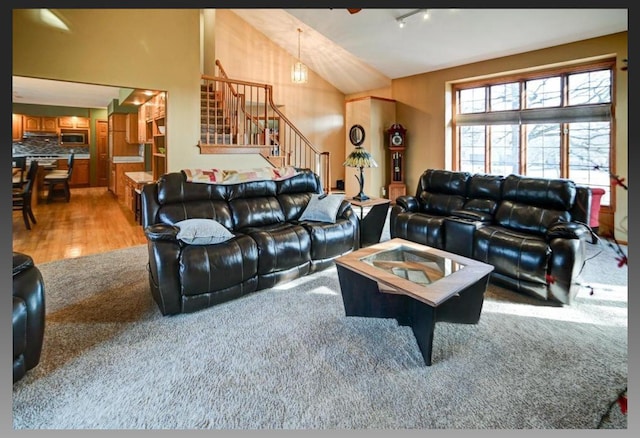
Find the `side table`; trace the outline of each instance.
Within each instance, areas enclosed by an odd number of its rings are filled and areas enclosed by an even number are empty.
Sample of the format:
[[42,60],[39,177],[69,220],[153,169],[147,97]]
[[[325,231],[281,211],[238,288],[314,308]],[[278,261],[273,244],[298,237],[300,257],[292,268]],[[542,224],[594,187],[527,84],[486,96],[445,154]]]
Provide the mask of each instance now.
[[[359,207],[360,211],[359,219],[360,223],[360,247],[369,246],[380,242],[382,232],[386,219],[388,210],[390,203],[390,199],[380,198],[371,198],[364,201],[360,201],[352,198],[346,198],[354,207]],[[369,211],[364,213],[365,208]]]

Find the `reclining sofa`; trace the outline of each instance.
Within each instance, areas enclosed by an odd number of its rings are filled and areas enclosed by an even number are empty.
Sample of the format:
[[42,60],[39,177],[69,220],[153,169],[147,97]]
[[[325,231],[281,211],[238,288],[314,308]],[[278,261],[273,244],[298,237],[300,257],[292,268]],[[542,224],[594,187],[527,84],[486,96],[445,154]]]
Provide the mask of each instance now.
[[44,282],[41,272],[35,265],[31,256],[17,252],[13,252],[13,303],[12,320],[13,342],[13,383],[17,382],[39,363],[44,340],[45,324],[45,289]]
[[[298,220],[313,196],[322,195],[322,187],[318,176],[309,169],[297,169],[297,174],[286,179],[250,181],[233,184],[189,182],[184,171],[165,174],[157,182],[143,186],[141,195],[142,211],[142,223],[148,243],[149,261],[149,280],[152,294],[163,315],[193,312],[333,266],[333,259],[359,248],[359,223],[350,203],[344,200],[340,202],[334,221]],[[180,224],[187,219],[209,219],[223,225],[230,233],[229,239],[216,243],[187,243],[179,238]]]
[[428,169],[420,177],[415,196],[402,196],[397,198],[390,215],[390,235],[445,250],[493,265],[492,282],[555,304],[569,304],[579,289],[576,282],[585,261],[586,243],[594,238],[588,224],[591,205],[591,192],[589,188],[577,186],[572,180],[529,177],[514,175],[506,176]]

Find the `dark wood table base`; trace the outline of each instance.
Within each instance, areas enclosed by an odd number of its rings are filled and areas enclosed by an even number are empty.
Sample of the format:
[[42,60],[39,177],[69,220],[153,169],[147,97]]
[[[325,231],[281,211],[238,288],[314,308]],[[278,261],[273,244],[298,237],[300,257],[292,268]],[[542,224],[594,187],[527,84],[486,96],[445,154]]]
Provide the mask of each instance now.
[[405,294],[381,291],[377,282],[342,266],[336,264],[346,316],[352,316],[386,318],[395,318],[400,325],[411,327],[426,365],[430,366],[432,362],[432,348],[435,325],[437,321],[467,324],[476,324],[479,320],[489,276],[488,274],[466,288],[461,292],[436,307],[415,299]]

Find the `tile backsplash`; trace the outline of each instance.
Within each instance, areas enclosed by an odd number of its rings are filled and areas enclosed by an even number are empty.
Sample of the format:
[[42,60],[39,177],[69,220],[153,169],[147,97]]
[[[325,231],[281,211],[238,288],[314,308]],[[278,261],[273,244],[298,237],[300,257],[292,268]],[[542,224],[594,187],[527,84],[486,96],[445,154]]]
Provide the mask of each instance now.
[[13,141],[12,150],[12,155],[43,154],[47,155],[68,154],[71,152],[71,148],[77,154],[88,154],[90,153],[88,145],[61,146],[56,138],[51,138],[25,138],[18,142]]

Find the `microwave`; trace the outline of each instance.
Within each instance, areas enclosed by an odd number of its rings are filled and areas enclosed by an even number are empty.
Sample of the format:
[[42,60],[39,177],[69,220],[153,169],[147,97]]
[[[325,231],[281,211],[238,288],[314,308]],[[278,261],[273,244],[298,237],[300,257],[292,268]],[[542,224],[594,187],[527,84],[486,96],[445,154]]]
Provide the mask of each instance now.
[[87,144],[87,137],[86,133],[82,132],[61,132],[60,137],[60,144],[65,145],[82,145]]

